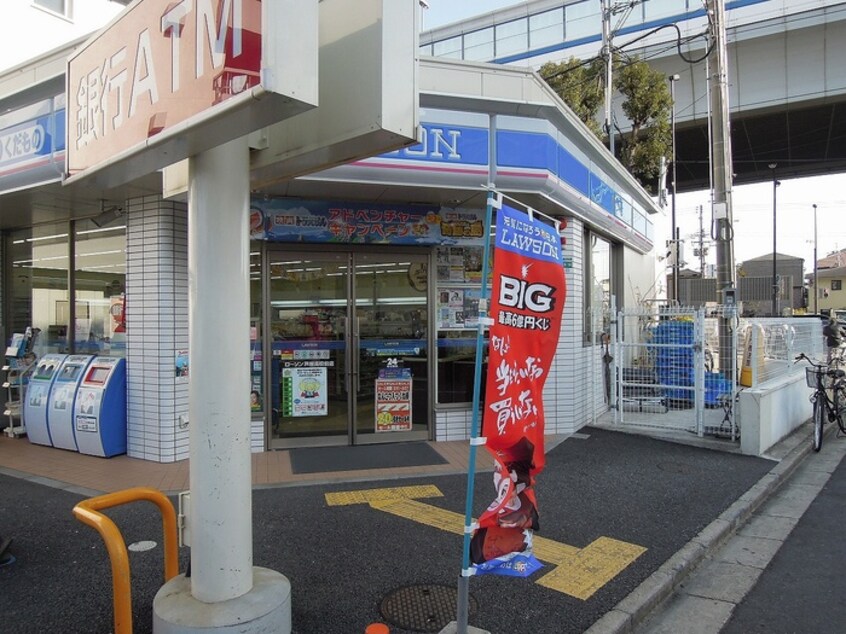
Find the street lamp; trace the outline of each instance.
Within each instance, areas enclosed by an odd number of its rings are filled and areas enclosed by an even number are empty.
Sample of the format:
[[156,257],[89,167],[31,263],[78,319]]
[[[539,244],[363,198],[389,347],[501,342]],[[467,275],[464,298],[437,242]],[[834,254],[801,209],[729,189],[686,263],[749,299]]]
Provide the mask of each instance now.
[[776,241],[777,232],[776,195],[777,188],[781,183],[776,179],[775,175],[776,163],[771,163],[768,166],[772,173],[773,189],[773,243],[772,266],[772,316],[778,316],[778,290],[779,288],[777,274],[777,264]]
[[671,243],[673,246],[673,263],[672,267],[673,273],[673,298],[677,303],[679,300],[679,246],[677,233],[676,206],[676,185],[677,181],[676,174],[677,169],[676,154],[675,121],[675,84],[681,77],[677,74],[668,76],[670,85],[671,99],[671,163],[672,169],[671,192]]

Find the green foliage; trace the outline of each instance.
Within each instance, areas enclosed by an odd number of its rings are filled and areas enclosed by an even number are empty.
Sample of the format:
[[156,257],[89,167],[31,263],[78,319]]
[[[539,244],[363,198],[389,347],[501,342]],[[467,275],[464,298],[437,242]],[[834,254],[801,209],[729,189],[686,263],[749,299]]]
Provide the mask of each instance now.
[[646,188],[654,191],[659,173],[661,156],[670,156],[672,142],[670,121],[672,102],[666,76],[659,72],[652,70],[644,61],[636,60],[615,69],[615,87],[625,98],[621,108],[631,123],[631,129],[622,139],[619,155],[619,159]]
[[595,60],[588,65],[574,58],[567,61],[558,63],[548,62],[539,69],[539,74],[582,122],[586,124],[597,137],[602,138],[602,130],[596,116],[604,101],[603,70],[604,66],[601,60]]
[[[619,160],[648,191],[656,192],[661,156],[669,156],[672,144],[670,122],[672,103],[666,77],[638,59],[622,64],[618,58],[615,62],[614,86],[625,98],[621,108],[632,124],[631,130],[623,136],[616,148]],[[604,103],[604,63],[600,58],[588,63],[573,58],[563,63],[548,62],[539,69],[540,75],[576,115],[598,138],[608,143],[597,116]]]

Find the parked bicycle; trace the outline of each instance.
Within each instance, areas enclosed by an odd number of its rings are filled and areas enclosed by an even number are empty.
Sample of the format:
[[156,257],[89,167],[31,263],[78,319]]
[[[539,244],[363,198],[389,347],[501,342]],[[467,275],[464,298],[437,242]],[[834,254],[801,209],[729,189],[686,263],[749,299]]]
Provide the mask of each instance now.
[[823,428],[826,423],[836,421],[841,433],[846,434],[846,371],[821,363],[817,363],[802,353],[796,357],[796,361],[804,360],[811,366],[805,368],[807,385],[815,390],[810,399],[813,404],[813,416],[814,430],[812,438],[814,452],[820,451],[823,438]]

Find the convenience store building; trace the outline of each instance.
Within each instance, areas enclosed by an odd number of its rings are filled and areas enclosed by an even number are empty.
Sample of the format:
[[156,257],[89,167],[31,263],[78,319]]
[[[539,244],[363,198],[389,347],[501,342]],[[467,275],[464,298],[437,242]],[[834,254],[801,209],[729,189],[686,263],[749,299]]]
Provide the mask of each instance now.
[[[573,433],[589,421],[589,413],[604,406],[601,374],[589,376],[585,368],[600,368],[601,349],[589,316],[611,305],[632,306],[650,291],[654,278],[652,217],[658,210],[649,196],[535,74],[524,69],[427,58],[419,63],[420,125],[417,145],[291,180],[273,180],[279,153],[272,132],[252,144],[250,351],[231,363],[250,363],[253,395],[252,450],[310,445],[347,445],[418,440],[455,440],[469,437],[478,299],[481,286],[482,223],[489,185],[517,201],[561,220],[568,294],[556,359],[545,389],[547,433]],[[2,313],[5,339],[29,326],[41,329],[36,352],[75,352],[126,356],[128,376],[128,454],[134,457],[167,463],[188,457],[188,224],[184,189],[173,174],[154,173],[117,188],[100,189],[87,184],[62,186],[66,127],[65,60],[74,47],[70,45],[0,74],[0,227],[2,231]],[[390,402],[396,412],[379,420],[380,405]]]

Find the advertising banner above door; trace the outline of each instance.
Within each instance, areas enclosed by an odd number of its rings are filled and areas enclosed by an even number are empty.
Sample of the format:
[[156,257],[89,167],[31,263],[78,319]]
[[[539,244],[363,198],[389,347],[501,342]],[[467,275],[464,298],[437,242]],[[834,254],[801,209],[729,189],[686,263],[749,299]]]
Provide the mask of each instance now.
[[250,227],[252,239],[279,242],[414,245],[440,245],[444,244],[483,245],[484,210],[468,209],[450,209],[428,205],[394,205],[336,202],[273,198],[267,199],[256,197],[251,200]]

